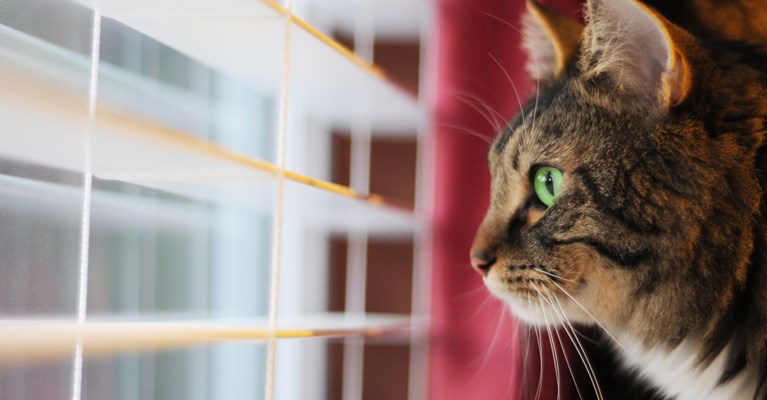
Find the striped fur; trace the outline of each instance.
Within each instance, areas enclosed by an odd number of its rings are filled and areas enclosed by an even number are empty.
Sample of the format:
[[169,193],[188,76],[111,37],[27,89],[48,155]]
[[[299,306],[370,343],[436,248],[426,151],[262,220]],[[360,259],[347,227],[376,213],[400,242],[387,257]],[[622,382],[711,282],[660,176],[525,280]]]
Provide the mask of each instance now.
[[[491,203],[472,247],[472,257],[486,261],[481,267],[487,288],[533,325],[558,325],[566,323],[598,324],[612,335],[627,364],[655,383],[665,394],[679,398],[718,398],[724,393],[739,398],[767,399],[767,236],[765,190],[767,186],[767,53],[759,46],[742,40],[744,33],[727,34],[726,27],[701,28],[703,9],[687,27],[679,11],[708,0],[690,0],[676,9],[665,8],[666,16],[633,0],[590,0],[590,16],[582,40],[571,53],[578,59],[554,60],[568,68],[544,82],[542,89],[497,138],[489,154],[492,183]],[[554,166],[565,172],[562,193],[548,209],[536,199],[530,179],[537,166]],[[681,353],[688,361],[679,381],[669,382],[658,371],[658,365],[676,366]],[[691,387],[702,376],[717,376],[710,388]]]

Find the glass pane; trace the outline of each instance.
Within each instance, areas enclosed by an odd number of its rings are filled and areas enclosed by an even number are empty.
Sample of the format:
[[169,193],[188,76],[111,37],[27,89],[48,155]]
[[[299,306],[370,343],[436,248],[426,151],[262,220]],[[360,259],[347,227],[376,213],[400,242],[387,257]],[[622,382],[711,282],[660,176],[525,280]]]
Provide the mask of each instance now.
[[0,397],[5,399],[32,400],[65,399],[71,397],[72,369],[71,359],[54,363],[7,366],[0,369]]
[[5,26],[27,34],[58,47],[73,51],[86,56],[90,54],[92,37],[91,33],[93,12],[82,7],[76,6],[69,0],[1,0],[0,5],[0,23]]
[[[46,170],[25,164],[7,161],[0,161],[0,169],[6,174],[0,175],[0,200],[3,205],[1,213],[3,222],[0,226],[0,273],[4,277],[0,282],[0,309],[3,315],[16,317],[45,316],[75,316],[76,309],[80,222],[81,188],[73,185],[80,179],[78,174]],[[41,181],[24,177],[6,175],[12,173],[39,176],[44,171],[50,174],[50,178],[65,181],[70,181],[71,185]]]
[[85,375],[84,399],[150,400],[263,399],[264,389],[265,354],[266,350],[264,343],[228,343],[184,349],[141,353],[97,359],[87,359],[85,366]]
[[275,102],[272,96],[228,75],[199,62],[183,53],[110,18],[104,18],[102,32],[102,62],[99,79],[100,85],[99,100],[109,110],[157,122],[163,126],[217,144],[237,153],[273,163],[276,130],[274,122],[276,115]]
[[[163,193],[127,184],[107,184],[97,180],[93,197],[91,235],[91,251],[88,311],[90,316],[123,314],[135,317],[139,314],[172,313],[192,313],[198,316],[205,316],[207,309],[207,285],[209,236],[208,206],[185,201]],[[107,191],[104,186],[119,190]]]
[[[0,119],[5,124],[0,137],[0,266],[0,314],[5,318],[76,318],[81,221],[83,196],[82,185],[83,153],[83,139],[86,126],[90,74],[88,56],[91,40],[92,13],[82,8],[73,8],[69,2],[53,0],[1,0],[0,6]],[[67,398],[71,393],[72,361],[68,359],[45,364],[13,365],[0,367],[0,398],[35,399]]]
[[96,317],[167,318],[223,318],[264,316],[267,310],[271,252],[271,218],[268,212],[210,203],[132,184],[97,180],[93,197],[91,264],[89,299],[89,315]]

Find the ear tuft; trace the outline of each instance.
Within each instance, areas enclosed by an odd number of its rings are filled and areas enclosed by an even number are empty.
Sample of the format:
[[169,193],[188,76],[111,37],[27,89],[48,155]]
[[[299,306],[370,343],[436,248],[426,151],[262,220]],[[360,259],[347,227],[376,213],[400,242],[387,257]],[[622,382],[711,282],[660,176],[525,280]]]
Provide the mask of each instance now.
[[671,107],[680,104],[690,92],[691,72],[684,51],[684,45],[691,41],[689,34],[671,23],[651,8],[635,0],[589,0],[587,10],[588,23],[584,35],[583,49],[580,61],[580,67],[586,76],[607,74],[611,76],[620,89],[648,97],[652,101],[659,101],[663,107]]
[[575,59],[584,26],[563,14],[542,5],[535,0],[527,0],[527,12],[523,17],[523,38],[522,45],[528,55],[528,60],[526,68],[530,77],[536,80],[547,82],[562,76],[568,65]]

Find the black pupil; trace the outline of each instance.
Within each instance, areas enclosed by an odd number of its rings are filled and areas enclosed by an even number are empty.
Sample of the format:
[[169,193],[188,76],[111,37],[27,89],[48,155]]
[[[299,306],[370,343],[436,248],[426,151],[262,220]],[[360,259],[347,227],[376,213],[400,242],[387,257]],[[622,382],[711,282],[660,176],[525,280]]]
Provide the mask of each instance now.
[[551,170],[546,172],[545,181],[545,186],[547,191],[553,196],[554,194],[554,184]]

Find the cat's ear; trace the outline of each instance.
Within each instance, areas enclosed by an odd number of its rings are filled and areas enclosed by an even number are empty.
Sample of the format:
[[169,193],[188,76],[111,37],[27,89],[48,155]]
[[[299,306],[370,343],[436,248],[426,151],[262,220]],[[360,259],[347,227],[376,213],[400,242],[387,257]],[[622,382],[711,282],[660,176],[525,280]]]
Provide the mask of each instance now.
[[523,20],[523,36],[522,45],[528,55],[528,61],[526,67],[528,74],[534,79],[546,82],[553,80],[561,76],[569,64],[574,61],[580,41],[584,26],[567,16],[543,5],[534,0],[527,0],[527,13]]
[[688,96],[691,87],[692,75],[684,50],[687,43],[693,40],[686,32],[674,25],[654,10],[636,0],[589,0],[587,6],[588,23],[584,35],[583,49],[579,65],[585,74],[610,74],[621,89],[632,91],[636,94],[650,96],[650,100],[656,100],[666,107],[671,107],[679,104]]

